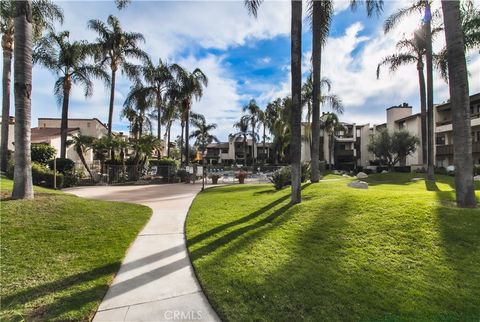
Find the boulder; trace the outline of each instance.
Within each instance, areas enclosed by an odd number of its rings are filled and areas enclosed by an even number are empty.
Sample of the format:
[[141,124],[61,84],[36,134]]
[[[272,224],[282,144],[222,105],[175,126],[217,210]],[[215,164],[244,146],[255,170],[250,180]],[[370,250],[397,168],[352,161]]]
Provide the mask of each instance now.
[[363,181],[353,181],[348,184],[349,187],[360,189],[368,189],[368,183]]
[[480,181],[480,175],[476,175],[475,177],[474,175],[474,181]]
[[412,178],[411,181],[414,182],[422,180],[424,180],[424,178],[420,178],[416,177],[417,178]]
[[363,172],[358,172],[360,173],[357,173],[356,177],[359,179],[364,179],[368,178],[368,175],[367,174]]
[[385,174],[390,173],[386,170],[384,170],[380,173]]
[[350,178],[350,176],[346,174],[343,174],[342,177],[349,178]]
[[342,173],[342,172],[338,170],[334,170],[333,173],[336,175],[341,175]]

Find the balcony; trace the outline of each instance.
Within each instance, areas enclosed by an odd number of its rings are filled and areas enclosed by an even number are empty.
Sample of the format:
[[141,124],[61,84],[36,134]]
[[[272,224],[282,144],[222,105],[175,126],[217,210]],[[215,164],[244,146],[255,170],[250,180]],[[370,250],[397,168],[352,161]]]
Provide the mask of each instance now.
[[342,157],[354,157],[355,155],[354,150],[335,150],[334,152],[335,156]]
[[[436,148],[436,155],[453,155],[453,145],[437,145]],[[474,142],[472,145],[472,152],[475,153],[480,153],[480,142]]]

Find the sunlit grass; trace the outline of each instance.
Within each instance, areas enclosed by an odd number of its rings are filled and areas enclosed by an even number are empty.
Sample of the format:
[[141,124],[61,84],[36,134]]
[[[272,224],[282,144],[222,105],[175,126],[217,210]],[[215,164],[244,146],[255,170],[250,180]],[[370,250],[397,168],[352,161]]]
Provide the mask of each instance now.
[[[39,320],[46,321],[87,321],[92,318],[114,275],[117,271],[128,247],[150,216],[151,210],[144,206],[115,202],[88,200],[57,191],[35,187],[35,200],[26,201],[18,200],[1,200],[1,311],[0,320],[5,321]],[[9,197],[12,187],[12,181],[1,178],[1,190],[2,198]]]
[[420,174],[381,174],[368,177],[369,190],[359,190],[347,187],[348,179],[330,175],[329,179],[337,179],[304,186],[302,205],[289,206],[289,188],[277,192],[269,185],[231,186],[208,189],[196,198],[187,219],[187,240],[192,259],[202,285],[216,310],[225,320],[234,321],[256,320],[279,321],[312,320],[474,320],[480,318],[480,209],[461,210],[453,207],[453,177],[439,176],[435,184],[410,180]]

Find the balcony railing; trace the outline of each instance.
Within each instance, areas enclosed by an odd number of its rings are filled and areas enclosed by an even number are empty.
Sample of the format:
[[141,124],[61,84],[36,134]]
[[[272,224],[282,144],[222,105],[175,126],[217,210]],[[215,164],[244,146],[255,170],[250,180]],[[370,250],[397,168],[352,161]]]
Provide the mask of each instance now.
[[[453,145],[437,145],[436,148],[436,154],[439,155],[453,155]],[[474,142],[472,145],[472,152],[475,153],[480,153],[480,142]]]
[[354,150],[336,150],[335,149],[334,154],[337,156],[354,156]]

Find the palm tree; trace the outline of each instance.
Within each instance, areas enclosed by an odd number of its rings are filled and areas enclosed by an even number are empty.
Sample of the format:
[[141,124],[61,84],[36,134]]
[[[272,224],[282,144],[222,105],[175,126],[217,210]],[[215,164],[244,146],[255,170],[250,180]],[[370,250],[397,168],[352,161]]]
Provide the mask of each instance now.
[[146,85],[139,88],[146,93],[141,95],[149,96],[152,102],[154,102],[156,108],[157,124],[157,138],[161,141],[161,131],[162,109],[164,109],[168,94],[174,94],[168,92],[172,89],[173,83],[173,77],[171,67],[167,62],[160,59],[158,65],[153,64],[150,59],[147,59],[143,65],[137,67],[137,73],[142,76],[145,81]]
[[[217,124],[214,123],[208,124],[204,116],[200,114],[192,114],[192,124],[197,128],[188,137],[197,139],[195,145],[199,147],[203,157],[205,152],[207,145],[213,142],[219,142],[218,138],[214,135],[209,132],[217,128]],[[202,160],[204,159],[202,156]]]
[[424,55],[426,54],[425,43],[425,38],[419,34],[423,33],[423,29],[416,31],[414,39],[404,39],[397,42],[396,47],[402,52],[395,54],[393,54],[382,59],[382,60],[377,67],[377,79],[379,78],[381,66],[388,65],[391,72],[396,71],[401,66],[409,64],[416,64],[418,75],[420,98],[421,122],[421,134],[422,156],[422,162],[426,164],[427,158],[427,127],[426,94],[424,70]]
[[422,33],[424,37],[424,44],[426,60],[427,73],[426,88],[427,128],[427,180],[435,180],[434,169],[434,146],[433,97],[433,63],[432,40],[432,31],[431,22],[432,14],[430,4],[432,0],[419,0],[407,7],[401,8],[399,9],[387,18],[384,24],[384,32],[387,33],[391,31],[403,18],[415,13],[424,14],[423,20]]
[[334,152],[335,134],[339,131],[343,130],[344,126],[340,123],[337,115],[333,113],[326,113],[322,118],[321,130],[322,128],[328,136],[329,140],[329,165],[332,169],[333,161],[332,159]]
[[133,32],[127,32],[123,30],[118,19],[111,14],[107,19],[107,24],[98,20],[90,20],[88,23],[88,28],[98,33],[95,46],[95,57],[102,67],[109,67],[111,74],[110,99],[109,107],[108,130],[108,135],[111,136],[113,118],[114,102],[116,79],[116,72],[119,69],[130,77],[134,77],[134,71],[128,63],[128,59],[135,59],[146,60],[148,56],[145,52],[138,47],[138,43],[146,41],[141,33]]
[[145,88],[142,83],[137,83],[131,89],[124,103],[124,107],[121,113],[121,116],[127,118],[130,123],[130,130],[136,139],[140,138],[144,133],[144,129],[148,131],[151,127],[151,122],[147,115],[148,111],[152,108],[153,104],[152,99],[148,94],[148,92]]
[[453,144],[454,148],[455,180],[456,202],[459,207],[476,207],[475,188],[473,178],[472,141],[470,130],[470,108],[469,95],[468,76],[465,57],[465,50],[464,39],[461,26],[461,19],[459,2],[442,0],[442,8],[444,19],[446,41],[448,62],[448,69],[455,72],[449,73],[449,80],[450,102],[452,110]]
[[199,100],[203,95],[203,90],[208,84],[208,77],[198,68],[197,68],[191,72],[189,72],[177,64],[173,64],[171,68],[175,77],[175,82],[172,86],[171,91],[173,97],[181,102],[182,112],[184,118],[185,130],[185,162],[188,164],[190,160],[189,151],[189,124],[190,112],[193,98]]
[[91,136],[81,135],[75,135],[77,136],[73,136],[71,142],[70,142],[73,146],[75,151],[79,157],[83,165],[89,174],[93,182],[94,178],[94,177],[85,159],[85,154],[88,150],[92,149],[93,141],[94,143],[95,138]]
[[253,167],[255,165],[256,153],[256,130],[258,126],[261,110],[254,99],[252,99],[252,100],[242,108],[243,112],[248,112],[247,116],[246,116],[250,124],[252,131],[252,154],[251,158]]
[[[170,157],[170,150],[171,132],[171,128],[173,124],[173,123],[176,119],[180,119],[180,115],[178,107],[178,102],[174,99],[170,99],[167,103],[165,107],[164,111],[162,115],[162,123],[165,124],[166,129],[165,133],[167,137],[167,157]],[[183,127],[182,130],[183,132]]]
[[[2,118],[0,152],[0,167],[2,171],[6,171],[7,166],[8,144],[8,122],[10,115],[10,95],[11,73],[11,67],[14,43],[14,33],[15,1],[11,0],[0,1],[0,33],[2,37],[3,63],[2,88]],[[33,0],[32,5],[33,41],[38,40],[45,29],[53,30],[53,25],[56,20],[63,24],[63,13],[60,7],[52,1],[46,0]]]
[[233,134],[234,142],[236,142],[237,138],[243,138],[243,142],[244,166],[248,165],[247,164],[247,136],[251,134],[250,130],[249,129],[249,121],[248,117],[244,116],[242,116],[238,122],[234,123],[233,127],[237,129],[239,131],[237,133]]
[[259,110],[258,117],[258,119],[263,128],[263,132],[262,139],[263,140],[262,147],[262,165],[265,165],[267,153],[266,152],[266,138],[267,138],[266,134],[266,130],[268,126],[269,122],[268,115],[266,112],[267,111]]
[[14,65],[14,75],[15,115],[16,119],[15,132],[15,152],[14,157],[15,161],[14,176],[14,181],[12,193],[12,199],[33,199],[34,196],[33,191],[30,148],[31,134],[30,130],[31,124],[31,101],[32,79],[32,39],[31,0],[17,1],[15,4],[16,8],[14,22],[15,33],[14,38],[15,43],[14,54],[15,58]]
[[68,129],[68,117],[69,101],[72,85],[81,85],[84,90],[85,97],[90,97],[93,93],[93,87],[92,78],[102,78],[108,85],[109,79],[107,74],[98,66],[88,64],[87,61],[91,54],[90,45],[84,41],[79,41],[69,42],[69,31],[65,31],[57,34],[51,32],[39,41],[34,57],[34,61],[39,63],[52,71],[59,77],[55,83],[54,90],[58,103],[62,103],[61,139],[60,158],[66,158],[66,145]]

